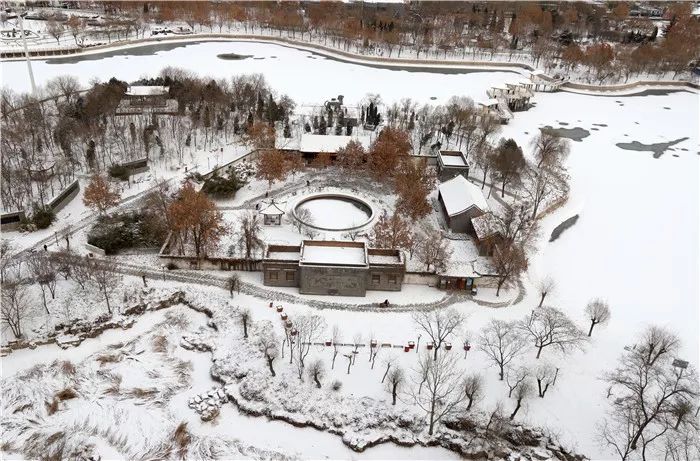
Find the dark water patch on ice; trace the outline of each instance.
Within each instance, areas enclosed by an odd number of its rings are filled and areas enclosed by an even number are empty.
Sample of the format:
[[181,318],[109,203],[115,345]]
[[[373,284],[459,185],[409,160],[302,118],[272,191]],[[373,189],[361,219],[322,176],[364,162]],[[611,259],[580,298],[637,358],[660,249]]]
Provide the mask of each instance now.
[[559,122],[558,121],[559,125],[565,126],[567,126],[570,124],[567,122]]
[[222,53],[224,54],[219,54],[218,53],[217,58],[225,60],[242,60],[247,59],[253,57],[252,55],[242,55],[234,53]]
[[577,214],[567,219],[560,224],[554,228],[550,236],[550,242],[552,242],[559,238],[562,233],[566,230],[571,227],[576,223],[579,218],[579,214]]
[[525,135],[529,135],[529,132],[525,131],[527,132],[524,132]]
[[608,127],[608,125],[607,124],[599,123],[594,123],[593,126],[600,127]]
[[595,127],[592,127],[591,130],[594,131],[599,131],[599,128]]
[[686,152],[689,150],[686,148],[679,148],[679,150]]
[[557,136],[567,138],[579,142],[590,135],[589,131],[580,127],[568,128],[554,128],[548,125],[539,129],[543,132],[549,133],[553,134]]
[[435,100],[438,98],[434,96],[432,96],[431,95],[430,100]]
[[677,154],[672,154],[673,157],[679,157],[679,155]]
[[664,106],[663,109],[667,110],[671,110],[671,108],[669,107]]
[[630,143],[617,143],[616,146],[622,149],[628,150],[639,151],[648,151],[653,152],[653,158],[659,158],[672,146],[688,139],[688,137],[684,137],[672,141],[663,143],[645,144],[641,143],[638,141],[633,141]]

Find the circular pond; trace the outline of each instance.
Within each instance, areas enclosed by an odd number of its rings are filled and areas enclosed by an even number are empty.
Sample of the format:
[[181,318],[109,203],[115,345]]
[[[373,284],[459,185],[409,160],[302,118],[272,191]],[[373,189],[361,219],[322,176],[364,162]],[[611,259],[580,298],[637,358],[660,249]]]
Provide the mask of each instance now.
[[346,231],[361,228],[370,222],[373,217],[373,210],[365,201],[349,195],[337,194],[318,194],[303,198],[294,206],[294,214],[297,220],[310,227],[322,230],[335,231]]

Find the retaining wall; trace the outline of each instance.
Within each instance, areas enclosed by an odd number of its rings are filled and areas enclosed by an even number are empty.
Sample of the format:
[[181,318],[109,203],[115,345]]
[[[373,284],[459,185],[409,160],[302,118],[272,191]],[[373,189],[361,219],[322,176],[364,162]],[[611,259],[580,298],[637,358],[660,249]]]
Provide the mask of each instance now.
[[62,209],[74,198],[78,195],[80,188],[79,181],[76,179],[56,196],[49,201],[47,205],[56,213]]
[[92,253],[101,256],[106,256],[106,254],[105,250],[90,244],[86,242],[85,244],[85,248]]

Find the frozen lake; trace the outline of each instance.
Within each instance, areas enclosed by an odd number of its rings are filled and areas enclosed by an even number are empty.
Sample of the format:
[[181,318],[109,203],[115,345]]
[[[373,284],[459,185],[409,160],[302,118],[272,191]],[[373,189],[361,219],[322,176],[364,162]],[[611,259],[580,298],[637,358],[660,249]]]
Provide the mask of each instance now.
[[[42,85],[55,76],[67,74],[76,75],[85,86],[94,78],[105,81],[113,77],[130,82],[143,77],[154,77],[167,66],[184,68],[202,76],[227,79],[238,74],[262,73],[276,91],[287,94],[299,104],[320,104],[326,99],[342,94],[352,103],[371,93],[380,94],[384,101],[392,101],[407,97],[423,102],[444,102],[452,96],[466,91],[486,100],[486,88],[496,83],[517,80],[520,76],[513,72],[471,71],[465,70],[452,73],[449,69],[438,72],[417,69],[399,70],[346,63],[317,54],[279,45],[250,42],[195,42],[191,43],[152,45],[85,56],[32,61],[37,84]],[[2,85],[18,91],[30,91],[26,62],[21,61],[2,62]],[[217,55],[230,53],[248,57],[236,60],[222,59]]]
[[[604,415],[604,383],[599,379],[604,371],[612,368],[623,349],[646,324],[665,325],[678,333],[684,343],[683,358],[698,365],[698,310],[700,194],[700,113],[697,93],[656,91],[634,96],[602,96],[565,93],[535,94],[536,106],[529,111],[516,113],[514,120],[502,129],[501,136],[514,138],[529,153],[528,143],[541,127],[547,127],[573,139],[568,166],[572,181],[569,204],[543,220],[541,248],[532,258],[527,279],[533,281],[547,273],[556,278],[557,290],[549,299],[582,326],[587,322],[582,310],[591,297],[605,297],[612,307],[611,323],[597,331],[587,352],[568,359],[577,366],[565,368],[555,391],[544,402],[534,400],[525,413],[530,423],[548,425],[561,433],[563,439],[593,458],[608,458],[595,441],[595,426]],[[380,94],[385,102],[407,97],[424,102],[443,102],[453,95],[466,95],[478,100],[485,99],[487,87],[519,78],[508,72],[443,73],[384,69],[345,63],[285,47],[257,43],[217,42],[140,49],[93,56],[85,60],[37,61],[34,65],[39,83],[59,74],[76,74],[85,85],[91,78],[131,80],[156,74],[165,66],[182,67],[218,78],[227,78],[238,73],[263,73],[274,89],[292,96],[299,104],[316,104],[342,93],[352,103],[369,92]],[[470,328],[477,329],[491,315],[515,318],[528,314],[535,301],[531,294],[521,305],[496,312],[482,310],[470,320]],[[28,89],[25,62],[2,62],[3,84],[19,91]],[[547,243],[552,228],[577,213],[580,220],[553,243]],[[223,52],[253,56],[242,60],[223,60],[216,57]],[[396,329],[396,319],[384,319]]]

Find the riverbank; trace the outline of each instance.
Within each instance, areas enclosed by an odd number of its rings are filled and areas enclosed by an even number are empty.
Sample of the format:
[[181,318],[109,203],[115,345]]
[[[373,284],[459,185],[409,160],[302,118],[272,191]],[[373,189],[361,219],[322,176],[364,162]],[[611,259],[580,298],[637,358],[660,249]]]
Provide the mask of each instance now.
[[[53,50],[38,50],[30,51],[30,60],[60,60],[80,56],[91,56],[164,44],[190,44],[214,41],[223,42],[252,42],[273,44],[321,55],[327,58],[354,64],[399,70],[436,71],[447,73],[452,70],[508,71],[525,77],[538,69],[529,64],[517,62],[468,60],[426,59],[373,56],[342,50],[329,46],[281,36],[228,33],[203,33],[184,36],[176,36],[140,39],[82,48],[57,48]],[[699,82],[687,80],[641,79],[621,84],[613,84],[607,85],[570,81],[563,84],[561,89],[565,91],[580,92],[623,92],[642,88],[659,87],[676,89],[683,88],[698,90],[700,86]],[[2,62],[20,61],[26,58],[20,56],[6,57],[7,52],[2,52]],[[554,78],[545,75],[545,78]]]

